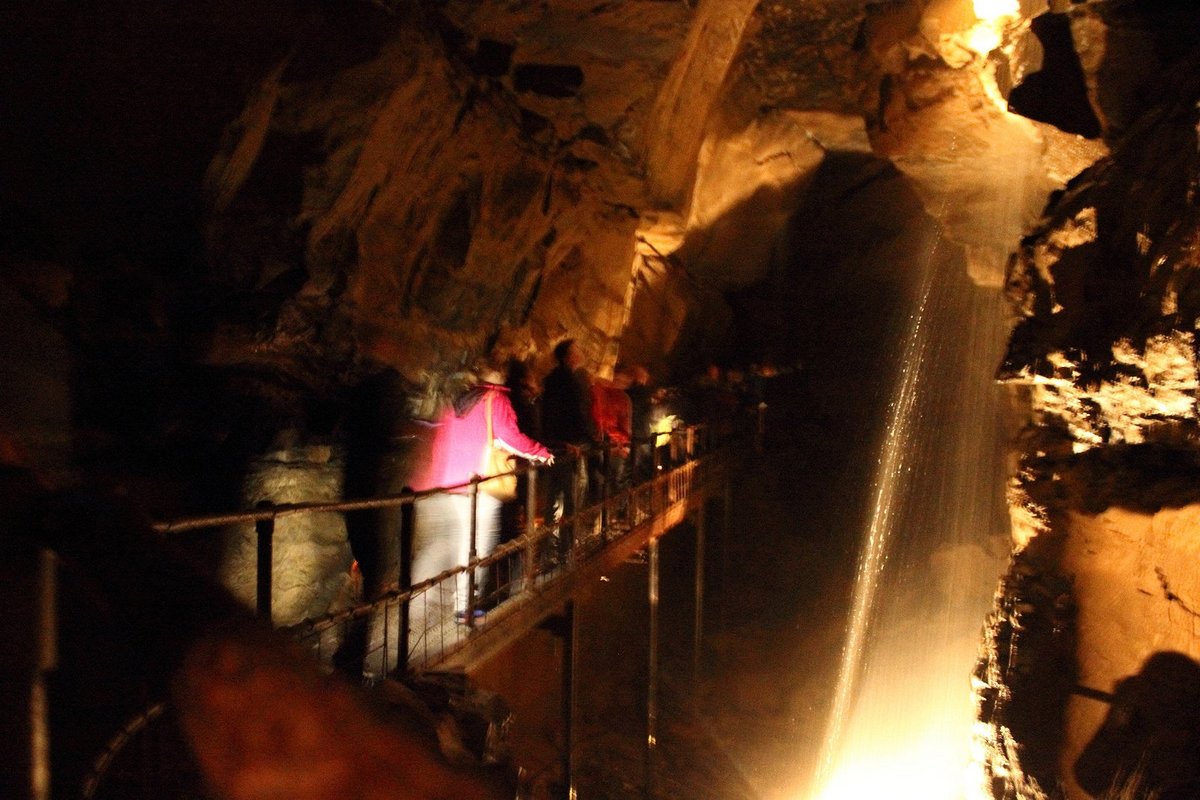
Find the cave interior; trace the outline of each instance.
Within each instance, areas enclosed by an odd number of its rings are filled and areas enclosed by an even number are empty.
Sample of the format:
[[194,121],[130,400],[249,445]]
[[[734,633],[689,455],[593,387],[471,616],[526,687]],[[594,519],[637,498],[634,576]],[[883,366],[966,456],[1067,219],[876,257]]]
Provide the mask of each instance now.
[[[6,705],[29,709],[44,673],[44,550],[58,554],[57,663],[50,682],[51,774],[28,765],[46,746],[29,714],[11,714],[5,797],[69,797],[117,718],[162,692],[205,698],[209,724],[221,730],[219,674],[252,705],[275,686],[281,729],[312,731],[343,784],[297,777],[290,796],[429,796],[456,771],[385,726],[344,722],[357,698],[330,690],[325,705],[294,697],[271,639],[234,625],[214,644],[211,618],[237,619],[254,600],[246,553],[221,532],[177,542],[129,538],[148,522],[278,502],[359,498],[399,491],[424,460],[423,433],[481,355],[546,375],[556,343],[573,338],[597,381],[639,363],[657,386],[688,386],[710,363],[731,374],[769,374],[767,443],[739,480],[735,564],[717,586],[723,625],[710,636],[706,683],[681,690],[705,710],[674,718],[667,797],[830,797],[897,788],[901,766],[868,766],[894,783],[820,794],[815,783],[868,528],[891,438],[901,437],[898,471],[931,476],[896,507],[914,533],[897,533],[883,587],[901,611],[874,610],[875,647],[853,671],[885,674],[911,645],[918,593],[963,610],[960,661],[939,682],[969,689],[979,798],[1200,797],[1200,639],[1200,415],[1197,410],[1200,233],[1200,6],[1185,0],[213,0],[188,3],[57,1],[6,8],[0,63],[0,457],[4,478]],[[641,668],[611,675],[584,660],[579,717],[582,797],[626,797],[637,792]],[[382,589],[399,556],[376,520],[315,531],[288,614],[297,621],[337,609],[352,559],[371,593]],[[556,707],[520,679],[554,661],[558,639],[541,630],[522,652],[476,677],[518,707],[513,759],[543,770],[527,797],[561,790],[551,771]],[[606,643],[644,624],[628,569],[581,601],[585,644],[607,665]],[[268,797],[267,771],[313,765],[299,742],[291,766],[233,767],[230,753],[205,750],[203,782],[216,798]],[[331,719],[392,752],[373,767],[336,739]],[[473,776],[452,796],[513,796]],[[890,741],[908,736],[906,712],[874,726]],[[915,410],[897,414],[911,372]],[[880,682],[892,699],[914,690]],[[941,796],[928,780],[914,797]]]

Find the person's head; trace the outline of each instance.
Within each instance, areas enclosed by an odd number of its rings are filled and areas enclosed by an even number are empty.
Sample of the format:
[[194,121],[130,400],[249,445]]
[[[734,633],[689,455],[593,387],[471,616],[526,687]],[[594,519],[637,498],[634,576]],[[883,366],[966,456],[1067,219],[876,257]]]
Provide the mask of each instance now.
[[529,372],[528,365],[523,361],[514,357],[507,362],[506,384],[514,388],[523,384],[527,378]]
[[566,339],[559,343],[554,349],[553,353],[558,364],[566,367],[572,370],[576,369],[582,365],[582,356],[573,339]]
[[504,376],[493,360],[487,357],[481,357],[474,362],[472,370],[476,383],[504,384]]

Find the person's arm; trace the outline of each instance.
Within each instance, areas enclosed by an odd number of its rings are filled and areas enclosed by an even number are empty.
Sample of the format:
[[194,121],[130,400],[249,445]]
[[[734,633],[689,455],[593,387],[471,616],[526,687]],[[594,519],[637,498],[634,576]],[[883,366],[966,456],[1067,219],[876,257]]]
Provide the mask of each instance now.
[[521,432],[518,426],[515,412],[508,397],[500,392],[493,392],[492,417],[493,435],[496,445],[517,456],[534,461],[549,461],[552,457],[548,449],[538,442]]

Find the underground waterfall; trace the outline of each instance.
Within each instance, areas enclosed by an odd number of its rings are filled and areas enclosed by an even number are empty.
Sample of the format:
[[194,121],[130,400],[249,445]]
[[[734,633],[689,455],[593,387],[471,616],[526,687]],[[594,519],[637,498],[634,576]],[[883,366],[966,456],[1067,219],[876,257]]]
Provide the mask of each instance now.
[[890,333],[884,348],[896,370],[878,451],[839,675],[817,774],[808,795],[826,800],[874,797],[953,800],[985,796],[971,756],[974,709],[970,680],[982,625],[1003,564],[1006,520],[1003,498],[1003,413],[993,374],[1006,334],[1000,291],[973,285],[938,233],[934,235],[921,268],[911,271],[905,299],[911,310]]

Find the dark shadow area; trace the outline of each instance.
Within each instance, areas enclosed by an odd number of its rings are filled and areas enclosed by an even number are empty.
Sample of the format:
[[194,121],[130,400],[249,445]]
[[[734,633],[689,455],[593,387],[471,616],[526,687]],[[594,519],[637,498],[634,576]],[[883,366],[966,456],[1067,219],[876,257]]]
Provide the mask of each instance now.
[[564,65],[527,63],[518,65],[512,70],[513,87],[518,92],[531,92],[549,97],[562,98],[575,96],[581,87],[584,77],[582,69],[574,65]]
[[485,38],[480,40],[475,49],[473,56],[468,63],[474,71],[481,75],[498,78],[504,76],[508,72],[516,45]]
[[1144,664],[1141,671],[1118,682],[1112,697],[1112,706],[1100,730],[1084,749],[1074,766],[1074,774],[1081,787],[1097,796],[1136,778],[1140,796],[1153,796],[1161,800],[1193,800],[1200,795],[1200,719],[1196,716],[1200,705],[1200,664],[1180,652],[1161,651],[1153,654]]
[[1088,100],[1084,76],[1071,34],[1069,17],[1065,14],[1045,13],[1031,20],[1031,29],[1042,44],[1044,55],[1042,69],[1026,77],[1009,95],[1009,110],[1026,117],[1053,125],[1061,130],[1090,138],[1097,138],[1101,132],[1100,124]]

